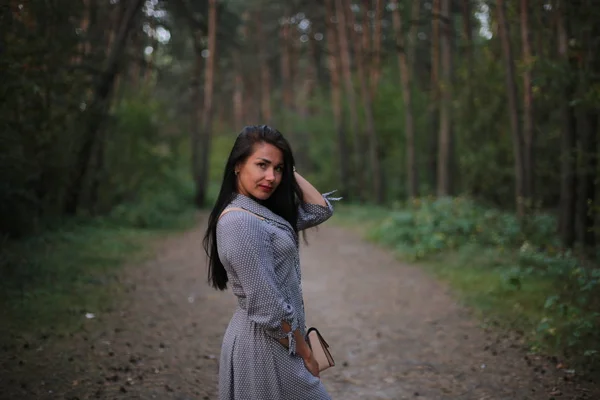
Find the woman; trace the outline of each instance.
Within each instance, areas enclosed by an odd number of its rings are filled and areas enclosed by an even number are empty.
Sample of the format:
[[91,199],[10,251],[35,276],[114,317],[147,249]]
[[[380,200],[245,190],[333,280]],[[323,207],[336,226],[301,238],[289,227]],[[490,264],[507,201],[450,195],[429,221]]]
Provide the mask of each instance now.
[[227,162],[219,196],[210,216],[204,244],[210,259],[209,280],[214,288],[225,290],[229,281],[238,301],[238,306],[225,333],[221,351],[219,371],[219,399],[270,400],[311,400],[330,399],[319,378],[318,366],[304,338],[306,326],[302,294],[298,247],[299,243],[298,232],[321,223],[332,215],[332,208],[328,194],[321,195],[310,183],[295,172],[293,155],[288,143],[278,130],[265,126],[251,126],[244,128],[237,138]]

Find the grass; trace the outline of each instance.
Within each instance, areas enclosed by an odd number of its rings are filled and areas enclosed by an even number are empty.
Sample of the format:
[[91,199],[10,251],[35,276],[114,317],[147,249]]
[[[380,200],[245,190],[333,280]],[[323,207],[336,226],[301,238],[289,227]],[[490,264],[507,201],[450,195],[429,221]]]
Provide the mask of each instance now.
[[119,274],[124,264],[139,262],[154,255],[152,244],[167,233],[188,228],[195,222],[194,212],[191,207],[162,220],[161,227],[147,228],[126,227],[109,218],[65,223],[61,227],[18,242],[5,243],[0,261],[0,272],[3,278],[0,284],[0,301],[2,305],[0,313],[0,335],[5,338],[14,335],[36,334],[46,332],[63,333],[76,330],[81,326],[87,313],[99,314],[111,310],[122,296],[123,289],[119,281]]
[[459,295],[466,304],[472,306],[476,312],[483,321],[518,331],[527,332],[533,330],[544,314],[544,305],[549,293],[553,293],[554,285],[548,280],[531,278],[520,281],[518,287],[512,282],[511,277],[512,266],[516,264],[516,257],[509,253],[490,248],[484,248],[477,246],[470,246],[454,251],[450,251],[427,258],[420,264],[426,269],[450,285]]

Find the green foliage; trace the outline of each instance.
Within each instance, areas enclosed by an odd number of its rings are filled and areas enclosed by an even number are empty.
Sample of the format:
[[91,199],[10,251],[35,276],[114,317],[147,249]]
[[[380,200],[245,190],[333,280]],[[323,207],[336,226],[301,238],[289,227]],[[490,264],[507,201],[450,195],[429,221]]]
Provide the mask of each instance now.
[[543,214],[533,215],[521,223],[513,214],[482,206],[468,198],[442,198],[438,199],[420,198],[395,210],[389,211],[385,217],[369,208],[358,217],[356,211],[350,212],[355,221],[370,217],[378,220],[367,233],[370,239],[395,249],[402,258],[414,261],[421,260],[431,267],[436,274],[446,280],[489,319],[493,319],[513,329],[526,330],[534,350],[549,351],[567,355],[583,365],[597,362],[600,339],[599,327],[600,309],[600,268],[560,248],[554,218]]
[[[165,230],[188,228],[195,222],[193,202],[193,187],[186,161],[184,139],[179,133],[179,127],[165,111],[163,105],[141,92],[133,96],[127,96],[115,105],[103,135],[102,158],[93,160],[94,170],[86,193],[94,193],[89,188],[97,181],[96,197],[87,199],[88,208],[78,216],[70,218],[52,218],[52,225],[47,214],[39,213],[44,222],[37,227],[36,235],[4,242],[0,261],[0,299],[5,306],[0,319],[6,329],[24,331],[53,326],[72,328],[82,321],[86,312],[96,313],[111,308],[120,289],[116,282],[119,266],[147,253],[145,243]],[[14,218],[16,224],[25,224],[32,219],[26,212],[29,206],[25,198],[37,207],[42,201],[30,187],[23,186],[21,204],[13,194],[16,210],[24,210]],[[33,173],[36,168],[53,165],[53,159],[39,160],[28,172]],[[19,185],[5,185],[14,191]],[[31,160],[23,156],[20,161]]]

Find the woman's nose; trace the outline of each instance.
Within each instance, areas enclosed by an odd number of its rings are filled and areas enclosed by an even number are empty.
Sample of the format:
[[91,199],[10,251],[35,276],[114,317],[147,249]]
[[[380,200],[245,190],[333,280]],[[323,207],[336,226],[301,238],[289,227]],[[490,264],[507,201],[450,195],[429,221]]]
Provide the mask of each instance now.
[[272,169],[268,169],[266,173],[266,175],[265,179],[269,181],[274,181],[275,176],[273,171]]

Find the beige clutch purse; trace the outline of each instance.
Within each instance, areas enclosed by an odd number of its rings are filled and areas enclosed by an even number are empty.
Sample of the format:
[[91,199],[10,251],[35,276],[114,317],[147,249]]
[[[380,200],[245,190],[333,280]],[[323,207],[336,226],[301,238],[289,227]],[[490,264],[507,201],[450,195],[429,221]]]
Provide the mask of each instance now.
[[306,340],[308,344],[312,351],[314,357],[318,364],[320,372],[329,368],[335,366],[335,362],[329,350],[329,346],[317,329],[313,327],[308,329],[306,336]]

